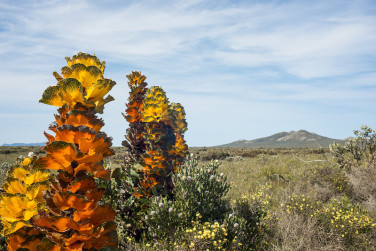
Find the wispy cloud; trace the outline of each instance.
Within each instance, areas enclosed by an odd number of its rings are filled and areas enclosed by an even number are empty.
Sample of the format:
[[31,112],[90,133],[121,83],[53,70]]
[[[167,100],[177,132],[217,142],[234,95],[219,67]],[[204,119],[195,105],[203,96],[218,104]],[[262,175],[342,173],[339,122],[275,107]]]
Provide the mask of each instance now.
[[[114,94],[116,101],[110,104],[104,117],[108,122],[106,128],[119,145],[126,124],[119,115],[124,108],[127,92],[125,76],[133,70],[142,70],[152,85],[163,85],[172,101],[181,102],[187,108],[190,127],[188,142],[195,145],[224,143],[239,136],[252,138],[267,130],[276,132],[283,129],[278,127],[307,126],[306,114],[310,112],[312,126],[321,127],[323,132],[335,132],[328,127],[342,125],[351,120],[376,124],[368,107],[376,105],[374,98],[376,91],[376,5],[371,1],[265,1],[261,2],[237,1],[108,1],[23,1],[21,5],[9,0],[0,2],[0,68],[1,100],[0,117],[17,123],[21,121],[10,117],[9,106],[14,114],[20,114],[26,109],[34,114],[46,107],[36,103],[46,86],[55,84],[51,73],[65,64],[63,56],[71,56],[79,51],[94,53],[107,62],[106,76],[118,82]],[[6,132],[12,129],[2,125],[0,138],[4,141],[21,141],[8,137]],[[347,127],[336,131],[336,137],[345,137],[353,123],[348,123]],[[339,121],[328,121],[326,127],[317,121],[335,119]],[[214,135],[221,132],[229,136],[221,138]],[[237,123],[237,134],[230,129]],[[314,107],[325,110],[326,117]],[[264,123],[272,121],[267,128]],[[18,136],[27,138],[27,134]],[[38,129],[30,129],[32,133]]]

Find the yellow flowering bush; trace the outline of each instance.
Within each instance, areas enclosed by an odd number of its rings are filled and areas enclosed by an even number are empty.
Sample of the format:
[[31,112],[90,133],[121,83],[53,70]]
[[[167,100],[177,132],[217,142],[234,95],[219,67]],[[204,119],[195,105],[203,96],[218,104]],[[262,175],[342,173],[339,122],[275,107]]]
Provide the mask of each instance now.
[[264,207],[267,207],[269,204],[271,200],[271,196],[270,195],[268,192],[268,190],[272,188],[272,185],[267,183],[268,184],[261,185],[258,187],[257,187],[255,192],[248,195],[242,197],[242,199],[247,199],[253,202],[258,203]]
[[[217,222],[212,223],[208,222],[202,222],[200,214],[197,214],[197,219],[194,221],[192,221],[192,227],[185,230],[186,234],[185,239],[182,240],[181,243],[176,245],[177,249],[179,247],[188,249],[189,250],[226,250],[231,244],[227,238],[227,229],[224,224],[221,224]],[[234,243],[236,245],[241,245],[241,243],[237,242],[235,238]]]
[[356,247],[362,250],[368,250],[376,245],[376,221],[369,216],[367,211],[365,210],[359,205],[352,203],[348,198],[344,197],[340,199],[333,199],[326,204],[324,204],[316,199],[306,195],[302,194],[300,195],[289,196],[288,201],[281,204],[281,209],[290,214],[294,214],[301,215],[306,221],[310,218],[314,219],[318,228],[321,228],[328,233],[335,234],[334,238],[339,238],[345,247],[352,248]]
[[281,203],[280,207],[288,213],[297,213],[305,216],[306,217],[313,217],[319,213],[322,206],[321,202],[315,199],[310,196],[302,194],[297,195],[289,196],[288,197],[288,201],[287,199],[286,203]]
[[339,239],[341,237],[347,246],[355,246],[363,249],[370,250],[371,247],[375,247],[376,243],[376,221],[368,216],[368,212],[359,205],[353,204],[345,197],[340,200],[333,199],[328,205],[324,206],[320,212],[320,218],[324,225],[338,235]]

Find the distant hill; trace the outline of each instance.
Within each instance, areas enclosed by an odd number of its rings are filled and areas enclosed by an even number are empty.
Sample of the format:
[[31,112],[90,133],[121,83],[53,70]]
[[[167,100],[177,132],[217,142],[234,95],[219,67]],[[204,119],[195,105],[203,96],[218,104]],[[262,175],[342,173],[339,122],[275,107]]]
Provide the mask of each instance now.
[[347,141],[344,140],[334,139],[326,137],[313,133],[303,130],[298,131],[282,132],[272,135],[268,137],[260,138],[252,140],[239,140],[231,143],[220,145],[215,147],[234,147],[240,148],[249,147],[260,148],[258,147],[269,148],[296,148],[300,147],[319,148],[321,147],[326,148],[331,144],[336,142],[337,143],[343,144]]
[[45,146],[45,143],[13,143],[11,144],[4,144],[1,146]]

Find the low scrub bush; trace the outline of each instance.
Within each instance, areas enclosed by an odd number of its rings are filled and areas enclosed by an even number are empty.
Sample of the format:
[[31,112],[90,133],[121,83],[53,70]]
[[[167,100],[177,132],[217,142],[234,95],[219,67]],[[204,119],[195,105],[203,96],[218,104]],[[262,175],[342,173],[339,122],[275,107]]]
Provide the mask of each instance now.
[[219,160],[224,160],[229,157],[230,157],[230,154],[227,152],[210,151],[200,155],[200,159],[204,161]]
[[322,187],[328,187],[333,194],[339,194],[344,193],[349,196],[352,191],[348,180],[347,173],[343,169],[337,166],[333,165],[326,166],[320,166],[313,168],[309,171],[309,178],[310,182],[314,185],[316,184]]
[[330,151],[332,155],[341,168],[343,168],[346,170],[350,170],[355,168],[371,166],[375,166],[376,162],[376,132],[367,126],[365,125],[358,130],[354,130],[355,137],[350,138],[344,146],[338,144],[334,144],[330,145]]
[[322,206],[321,202],[309,196],[302,194],[299,195],[289,196],[287,202],[281,204],[281,208],[287,212],[288,213],[295,213],[301,215],[306,219],[313,218],[320,210]]
[[143,218],[145,228],[145,237],[149,240],[163,242],[167,242],[170,246],[175,242],[181,232],[185,228],[192,224],[188,220],[187,213],[183,208],[179,199],[175,200],[170,200],[165,196],[157,196],[152,198],[150,202],[149,207]]
[[2,186],[4,184],[5,178],[11,166],[11,164],[7,162],[3,162],[2,164],[1,162],[0,169],[0,178],[1,176],[0,182],[0,186]]
[[341,240],[337,238],[329,231],[329,232],[319,225],[316,217],[311,218],[307,218],[297,212],[292,212],[288,213],[285,211],[278,211],[278,220],[274,222],[271,226],[273,229],[273,235],[269,238],[270,246],[268,250],[285,251],[289,250],[314,251],[339,251],[346,250],[342,245]]
[[270,204],[265,202],[269,200],[261,201],[255,200],[255,196],[251,200],[245,197],[244,198],[236,200],[233,206],[233,214],[229,215],[228,223],[230,227],[228,232],[230,236],[234,236],[230,239],[236,240],[239,244],[240,242],[246,250],[261,250],[265,249],[268,245],[264,240],[264,238],[269,231],[268,224],[265,224],[268,214],[266,205]]
[[[346,174],[349,185],[351,189],[351,199],[359,203],[366,203],[372,205],[368,203],[376,199],[376,166],[367,166],[369,167],[364,167],[350,170],[352,171]],[[376,210],[373,210],[375,214]]]

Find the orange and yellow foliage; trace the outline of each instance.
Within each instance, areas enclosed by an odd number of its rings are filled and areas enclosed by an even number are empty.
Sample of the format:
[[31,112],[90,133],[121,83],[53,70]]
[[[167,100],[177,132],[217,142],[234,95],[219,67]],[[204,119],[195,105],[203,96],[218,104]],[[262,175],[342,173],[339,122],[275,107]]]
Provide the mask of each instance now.
[[96,113],[103,113],[104,104],[114,99],[110,96],[105,97],[115,84],[113,80],[103,78],[105,63],[100,61],[97,57],[83,53],[79,53],[71,58],[66,58],[68,65],[62,68],[62,76],[54,71],[54,75],[58,82],[56,86],[48,87],[39,102],[60,107],[53,123],[49,128],[55,135],[44,133],[48,141],[43,150],[48,154],[35,161],[34,168],[53,170],[56,174],[51,182],[50,190],[45,192],[44,198],[46,205],[46,210],[40,211],[38,215],[33,217],[32,221],[36,229],[45,234],[46,238],[39,244],[37,250],[79,250],[100,249],[106,246],[117,246],[116,226],[114,222],[115,212],[109,205],[99,205],[105,190],[97,188],[95,178],[109,179],[110,171],[103,168],[103,159],[115,153],[111,148],[111,139],[105,133],[100,131],[104,124],[102,119],[97,118]]
[[131,163],[137,162],[141,161],[140,156],[145,150],[145,143],[143,137],[145,131],[145,127],[142,121],[141,111],[143,107],[143,101],[146,90],[147,83],[145,81],[146,77],[139,72],[133,72],[127,76],[128,80],[129,80],[128,85],[131,90],[130,95],[128,99],[126,114],[123,114],[124,118],[129,122],[129,128],[127,129],[126,140],[122,142],[123,146],[127,147],[128,153],[126,156],[126,164]]
[[146,88],[145,76],[138,72],[132,72],[132,74],[128,75],[130,92],[125,117],[130,124],[126,137],[128,141],[124,141],[123,145],[128,148],[128,163],[139,164],[142,166],[139,182],[136,186],[135,196],[150,196],[153,190],[159,194],[171,194],[173,186],[170,174],[176,171],[176,167],[181,164],[184,159],[188,149],[183,135],[187,128],[184,109],[180,104],[170,103],[163,89],[157,86]]
[[36,246],[44,236],[42,233],[34,229],[30,219],[38,214],[38,210],[44,210],[44,206],[43,192],[47,190],[49,186],[49,181],[50,173],[48,170],[34,169],[30,167],[35,161],[35,157],[26,158],[22,161],[18,161],[16,165],[12,167],[8,173],[5,184],[2,186],[5,192],[0,195],[0,210],[1,220],[3,227],[1,234],[6,237],[8,250],[16,250],[20,247],[25,248],[25,250],[34,250]]

